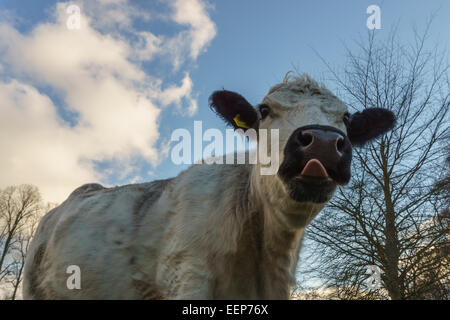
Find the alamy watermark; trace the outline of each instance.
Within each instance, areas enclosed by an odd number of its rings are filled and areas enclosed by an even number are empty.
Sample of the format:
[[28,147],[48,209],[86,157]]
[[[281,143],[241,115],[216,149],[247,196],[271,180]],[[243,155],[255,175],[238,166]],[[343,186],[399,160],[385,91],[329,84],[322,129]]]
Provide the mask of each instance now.
[[66,25],[69,30],[73,30],[80,29],[81,27],[81,11],[79,6],[73,4],[71,5],[70,5],[66,8],[66,12],[69,16],[66,21]]
[[377,290],[381,288],[381,274],[384,273],[381,269],[381,268],[376,265],[368,265],[367,267],[366,274],[370,275],[366,281],[367,287],[371,290]]
[[366,12],[366,13],[371,15],[366,19],[366,25],[369,30],[380,29],[381,29],[381,10],[379,6],[377,5],[371,5],[367,7]]
[[66,273],[71,275],[67,278],[66,285],[69,290],[77,289],[81,289],[81,271],[79,266],[77,265],[69,265],[66,270]]
[[[223,142],[223,132],[214,128],[207,129],[203,134],[202,121],[194,121],[194,136],[186,129],[180,128],[173,131],[171,137],[171,142],[179,142],[172,147],[171,154],[171,159],[173,163],[177,165],[184,164],[193,164],[195,159],[203,159],[197,163],[216,164],[246,164],[246,154],[248,154],[248,164],[255,164],[259,163],[261,167],[260,171],[261,175],[275,175],[278,169],[279,159],[279,129],[273,129],[269,130],[265,129],[247,129],[245,132],[241,129],[227,129],[225,136],[225,150]],[[249,141],[249,147],[248,152],[245,152],[245,140],[247,137]],[[210,142],[204,149],[203,142]],[[242,152],[233,152],[236,150],[242,150]],[[268,141],[270,135],[270,145]],[[192,155],[192,146],[193,148],[193,158]]]

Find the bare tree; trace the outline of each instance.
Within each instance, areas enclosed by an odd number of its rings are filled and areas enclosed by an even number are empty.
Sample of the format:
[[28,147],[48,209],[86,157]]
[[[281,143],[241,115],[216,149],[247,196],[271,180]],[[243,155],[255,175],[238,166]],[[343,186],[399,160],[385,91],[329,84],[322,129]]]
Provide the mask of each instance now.
[[[358,44],[359,53],[347,51],[349,62],[342,74],[329,69],[350,109],[359,110],[372,107],[383,107],[391,110],[398,116],[395,129],[361,149],[354,149],[353,174],[350,186],[338,190],[327,209],[320,214],[307,230],[307,241],[316,258],[314,262],[308,261],[315,276],[323,280],[325,286],[333,289],[334,297],[348,299],[416,299],[429,298],[431,288],[439,287],[444,291],[450,288],[441,285],[448,280],[450,270],[448,257],[443,257],[441,248],[448,247],[448,224],[437,218],[449,196],[448,189],[436,188],[436,182],[444,171],[445,148],[448,144],[450,95],[449,67],[447,54],[436,47],[430,49],[427,45],[430,22],[423,33],[414,32],[412,44],[401,44],[394,30],[387,40],[377,40],[373,32],[369,34],[368,40]],[[378,289],[367,287],[367,267],[373,264],[381,268],[382,286]],[[309,269],[304,263],[301,268]],[[448,292],[440,297],[448,297]]]
[[[0,191],[0,285],[10,290],[10,299],[15,299],[22,280],[22,274],[27,250],[40,218],[45,209],[43,205],[39,191],[36,186],[28,185],[22,185],[18,186],[10,186]],[[46,208],[52,208],[49,204]]]
[[9,273],[10,275],[7,280],[10,284],[12,288],[10,299],[15,300],[21,286],[23,278],[23,273],[25,262],[26,255],[30,244],[41,217],[43,213],[47,212],[54,206],[49,204],[45,207],[41,205],[41,210],[34,215],[29,217],[26,227],[16,236],[17,241],[16,241],[14,246],[12,246],[9,254],[11,261],[9,269]]
[[[433,224],[431,229],[435,233],[430,237],[437,236],[443,236],[440,240],[436,241],[435,245],[430,248],[422,254],[420,263],[413,270],[413,283],[417,288],[421,288],[423,298],[434,299],[450,299],[450,205],[450,156],[446,157],[446,170],[442,172],[441,177],[435,184],[435,186],[438,196],[434,204],[434,211],[438,213],[429,223]],[[450,144],[447,147],[447,154],[450,154]],[[446,139],[450,140],[450,134]]]

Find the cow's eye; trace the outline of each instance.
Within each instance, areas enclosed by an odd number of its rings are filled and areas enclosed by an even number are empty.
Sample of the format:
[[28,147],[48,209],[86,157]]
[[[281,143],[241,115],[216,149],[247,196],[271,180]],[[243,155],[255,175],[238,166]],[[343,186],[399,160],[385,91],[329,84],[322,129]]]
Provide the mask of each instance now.
[[264,104],[263,104],[259,106],[259,110],[261,114],[261,119],[263,119],[267,117],[270,113],[270,107]]

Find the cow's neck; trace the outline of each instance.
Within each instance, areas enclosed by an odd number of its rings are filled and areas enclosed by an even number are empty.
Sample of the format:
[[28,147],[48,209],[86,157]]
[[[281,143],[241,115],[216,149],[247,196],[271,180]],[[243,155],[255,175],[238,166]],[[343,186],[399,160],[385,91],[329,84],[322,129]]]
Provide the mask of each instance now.
[[288,298],[290,286],[295,280],[295,269],[297,262],[299,249],[305,228],[311,219],[321,210],[322,206],[309,203],[299,203],[287,198],[283,186],[277,184],[275,177],[266,176],[258,177],[253,171],[250,187],[250,200],[254,205],[256,213],[253,218],[259,227],[253,229],[258,235],[261,244],[259,248],[261,261],[260,280],[260,288],[264,294],[261,298],[270,299]]

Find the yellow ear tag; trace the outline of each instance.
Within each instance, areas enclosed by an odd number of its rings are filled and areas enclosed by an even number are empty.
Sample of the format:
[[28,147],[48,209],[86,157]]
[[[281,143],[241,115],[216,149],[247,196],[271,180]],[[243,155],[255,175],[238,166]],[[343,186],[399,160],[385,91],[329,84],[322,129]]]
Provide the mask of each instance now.
[[249,126],[245,123],[245,122],[240,119],[240,114],[237,114],[233,119],[238,127],[249,129],[251,127]]

